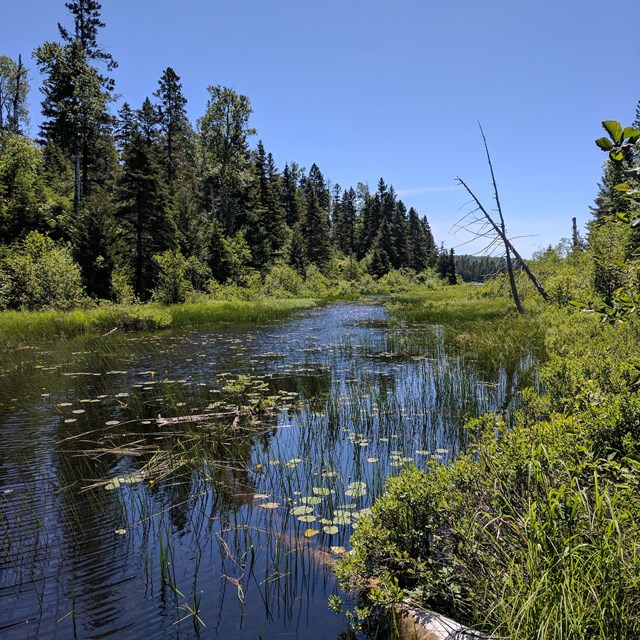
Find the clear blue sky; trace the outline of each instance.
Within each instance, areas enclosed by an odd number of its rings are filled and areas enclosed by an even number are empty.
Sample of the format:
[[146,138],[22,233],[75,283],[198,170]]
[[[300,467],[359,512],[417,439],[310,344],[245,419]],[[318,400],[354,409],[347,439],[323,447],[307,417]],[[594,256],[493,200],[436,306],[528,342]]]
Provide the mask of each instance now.
[[[281,169],[290,160],[308,168],[315,161],[327,178],[345,187],[366,181],[373,190],[379,177],[393,185],[406,204],[427,215],[437,240],[455,248],[470,238],[464,231],[452,236],[449,229],[466,210],[467,197],[454,183],[458,174],[492,207],[490,183],[477,123],[480,119],[490,146],[510,236],[530,236],[515,242],[525,256],[570,234],[572,216],[582,225],[588,220],[604,155],[594,146],[603,118],[631,124],[640,95],[640,48],[638,0],[326,0],[322,2],[290,0],[103,0],[101,42],[120,64],[115,74],[118,94],[136,108],[155,91],[162,71],[171,65],[181,78],[193,122],[204,113],[208,85],[223,84],[250,98],[254,111],[252,124]],[[28,59],[32,77],[32,134],[39,122],[38,72],[29,54],[44,41],[58,39],[56,22],[70,23],[63,0],[0,0],[0,54]],[[458,247],[459,254],[478,246]]]

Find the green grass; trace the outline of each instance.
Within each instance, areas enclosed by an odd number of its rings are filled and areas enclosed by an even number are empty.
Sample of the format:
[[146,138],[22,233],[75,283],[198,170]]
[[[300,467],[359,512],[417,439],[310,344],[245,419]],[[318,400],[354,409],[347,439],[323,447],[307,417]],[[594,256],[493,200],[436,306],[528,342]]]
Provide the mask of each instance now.
[[206,300],[174,305],[162,305],[154,303],[145,305],[112,305],[69,311],[58,311],[52,310],[32,312],[24,311],[0,311],[0,348],[9,348],[40,341],[67,338],[91,332],[102,333],[113,331],[149,331],[161,329],[229,323],[269,322],[283,318],[297,311],[314,307],[319,302],[309,299],[290,299],[284,300],[264,298],[254,301],[226,301]]
[[532,307],[530,312],[523,315],[518,314],[512,302],[504,297],[490,298],[481,295],[481,288],[469,285],[453,286],[418,291],[396,296],[387,306],[392,315],[403,320],[428,325],[444,326],[445,347],[451,352],[476,359],[490,365],[499,366],[531,353],[541,357],[544,353],[544,343],[545,331],[539,308]]

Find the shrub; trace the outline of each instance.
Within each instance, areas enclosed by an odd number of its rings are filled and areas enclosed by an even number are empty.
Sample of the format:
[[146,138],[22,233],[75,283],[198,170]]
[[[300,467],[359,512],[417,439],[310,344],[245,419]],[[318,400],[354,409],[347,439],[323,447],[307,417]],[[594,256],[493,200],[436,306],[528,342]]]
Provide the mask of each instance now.
[[36,310],[48,307],[59,309],[67,309],[80,303],[84,298],[80,269],[73,259],[69,247],[56,243],[50,238],[37,232],[30,232],[23,241],[9,249],[0,263],[0,305],[5,309],[15,309]]

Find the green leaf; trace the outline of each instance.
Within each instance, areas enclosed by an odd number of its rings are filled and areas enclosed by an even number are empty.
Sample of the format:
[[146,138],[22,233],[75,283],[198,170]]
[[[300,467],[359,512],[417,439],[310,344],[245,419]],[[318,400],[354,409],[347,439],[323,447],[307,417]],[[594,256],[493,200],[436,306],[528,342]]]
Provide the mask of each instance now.
[[581,301],[575,300],[571,300],[570,299],[569,304],[570,305],[583,309],[588,307],[588,305]]
[[615,161],[619,161],[623,160],[623,156],[624,157],[622,153],[618,151],[611,151],[609,155],[612,160]]
[[309,514],[313,511],[313,507],[307,506],[299,506],[294,508],[293,508],[290,513],[295,516],[305,515]]
[[615,144],[622,142],[623,136],[623,130],[619,122],[612,120],[602,121],[602,126],[607,132]]
[[625,192],[631,189],[630,185],[626,183],[621,183],[614,186],[614,189],[620,191],[625,191]]
[[635,137],[640,136],[640,130],[636,129],[633,127],[626,127],[623,132],[623,136],[626,138],[631,138]]
[[613,147],[614,146],[612,142],[608,138],[604,137],[603,137],[596,140],[595,141],[596,145],[601,149],[605,151],[610,151]]

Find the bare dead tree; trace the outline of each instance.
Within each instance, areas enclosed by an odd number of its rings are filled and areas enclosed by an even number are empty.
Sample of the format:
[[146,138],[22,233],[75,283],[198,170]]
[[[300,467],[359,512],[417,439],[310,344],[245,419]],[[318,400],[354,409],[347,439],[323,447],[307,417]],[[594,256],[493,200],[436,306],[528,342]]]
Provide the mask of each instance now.
[[464,187],[477,207],[455,225],[470,230],[476,228],[473,232],[475,237],[489,238],[488,249],[500,244],[504,246],[505,257],[509,281],[513,298],[519,313],[524,313],[524,309],[520,300],[515,280],[513,260],[512,255],[529,278],[538,292],[545,301],[549,301],[549,297],[545,290],[516,249],[508,237],[493,166],[484,132],[479,122],[480,129],[489,166],[496,205],[496,209],[499,219],[496,221],[483,205],[465,181],[458,177],[457,182]]

